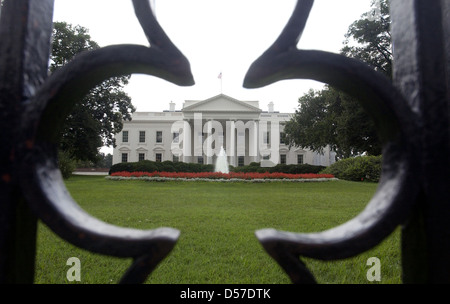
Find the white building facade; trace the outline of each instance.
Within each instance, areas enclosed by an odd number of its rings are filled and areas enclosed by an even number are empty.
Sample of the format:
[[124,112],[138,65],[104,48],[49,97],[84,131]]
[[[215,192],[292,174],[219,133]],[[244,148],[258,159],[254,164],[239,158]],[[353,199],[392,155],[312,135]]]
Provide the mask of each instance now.
[[269,167],[278,164],[306,164],[328,166],[335,162],[335,153],[327,147],[322,154],[296,147],[290,147],[283,142],[283,132],[285,123],[290,120],[293,114],[275,112],[273,103],[269,104],[268,111],[262,111],[259,107],[259,101],[241,101],[223,94],[202,101],[194,100],[186,100],[181,110],[175,110],[175,104],[171,103],[169,111],[159,112],[134,112],[131,121],[126,121],[121,132],[115,136],[116,140],[116,146],[113,152],[113,164],[124,162],[135,162],[143,160],[161,161],[180,161],[193,163],[214,164],[222,147],[228,156],[228,163],[233,166],[243,166],[255,162],[261,162],[261,166]]

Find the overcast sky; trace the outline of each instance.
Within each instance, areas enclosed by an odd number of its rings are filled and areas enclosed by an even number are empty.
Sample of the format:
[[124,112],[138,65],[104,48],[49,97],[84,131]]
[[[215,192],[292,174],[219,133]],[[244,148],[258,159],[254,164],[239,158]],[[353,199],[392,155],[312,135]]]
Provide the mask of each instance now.
[[[258,100],[262,109],[267,111],[267,103],[274,101],[276,111],[285,112],[294,112],[298,104],[298,98],[311,88],[320,89],[324,84],[307,80],[285,80],[260,89],[243,89],[242,83],[249,66],[257,58],[273,43],[287,22],[295,6],[296,0],[190,0],[154,0],[156,17],[170,38],[189,60],[196,84],[191,87],[178,87],[166,81],[150,76],[133,74],[129,84],[125,89],[138,111],[158,111],[167,110],[171,101],[175,102],[178,111],[185,100],[203,100],[222,93],[241,100]],[[130,43],[149,45],[135,16],[131,0],[55,0],[54,21],[63,21],[88,28],[92,39],[101,46]],[[350,24],[370,9],[370,0],[316,0],[298,48],[323,50],[337,53],[342,47],[345,34]],[[222,72],[222,82],[217,76]]]

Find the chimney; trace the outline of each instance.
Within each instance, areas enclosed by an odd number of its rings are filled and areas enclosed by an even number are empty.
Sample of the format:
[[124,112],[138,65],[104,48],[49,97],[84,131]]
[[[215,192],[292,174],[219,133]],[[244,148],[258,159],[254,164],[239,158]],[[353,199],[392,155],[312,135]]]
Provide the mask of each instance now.
[[175,112],[175,103],[171,101],[169,105],[170,105],[170,112]]
[[274,111],[274,103],[272,102],[271,101],[268,105],[268,111],[269,113],[273,113]]

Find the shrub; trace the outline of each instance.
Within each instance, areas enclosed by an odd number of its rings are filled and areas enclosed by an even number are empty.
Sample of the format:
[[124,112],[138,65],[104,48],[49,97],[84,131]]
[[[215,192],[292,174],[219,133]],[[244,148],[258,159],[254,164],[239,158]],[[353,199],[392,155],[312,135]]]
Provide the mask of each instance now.
[[129,172],[133,172],[134,171],[133,168],[135,163],[119,163],[112,166],[111,167],[109,171],[109,174],[116,172],[125,171]]
[[[109,173],[110,174],[117,172],[176,172],[196,173],[205,172],[214,172],[215,166],[211,164],[207,165],[203,164],[179,162],[163,161],[165,162],[156,162],[148,160],[137,162],[119,163],[111,166]],[[312,173],[317,174],[326,167],[322,166],[316,166],[307,164],[291,165],[277,165],[273,167],[260,167],[260,163],[253,162],[247,166],[237,167],[229,166],[229,171],[238,173],[275,173],[298,174],[303,174]]]
[[[151,161],[147,160],[143,160],[136,163],[125,163],[124,167],[127,169],[122,171],[126,171],[129,172],[144,171],[150,172],[159,171],[158,166],[156,162]],[[116,164],[119,165],[121,164]],[[122,166],[117,166],[120,167]]]
[[68,179],[72,174],[76,167],[76,160],[75,160],[71,158],[69,153],[60,150],[59,152],[58,150],[58,166],[64,179]]
[[242,172],[249,173],[253,172],[264,173],[264,172],[273,173],[299,174],[315,173],[315,175],[327,167],[322,166],[318,166],[306,164],[299,164],[295,165],[295,164],[291,165],[279,164],[273,167],[260,167],[260,163],[251,162],[248,166],[234,167],[230,168],[230,172]]
[[344,159],[337,162],[325,169],[320,172],[326,174],[331,174],[340,179],[352,181],[360,181],[379,182],[381,172],[382,156],[362,156],[358,157]]
[[205,172],[214,172],[214,165],[208,165],[192,163],[177,162],[167,161],[162,162],[158,162],[147,160],[137,162],[119,163],[112,166],[109,171],[110,175],[116,172],[188,172],[192,173]]
[[163,161],[165,162],[157,163],[158,165],[159,163],[159,167],[157,171],[162,172],[160,171],[167,172],[177,172],[174,165],[176,164],[171,161]]

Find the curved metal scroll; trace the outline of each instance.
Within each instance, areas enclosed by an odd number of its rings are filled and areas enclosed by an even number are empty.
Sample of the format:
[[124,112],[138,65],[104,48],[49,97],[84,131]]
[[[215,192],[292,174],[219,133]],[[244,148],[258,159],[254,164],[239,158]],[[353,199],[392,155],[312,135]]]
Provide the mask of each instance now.
[[406,220],[410,212],[419,187],[415,174],[413,163],[415,150],[414,143],[409,139],[413,137],[414,116],[401,94],[396,90],[388,79],[360,61],[332,53],[310,50],[298,50],[296,46],[305,27],[308,16],[313,4],[314,0],[299,0],[291,18],[279,37],[271,47],[251,65],[244,81],[244,87],[251,88],[261,87],[283,79],[312,79],[329,84],[357,98],[374,120],[379,137],[383,144],[383,156],[382,175],[377,191],[365,209],[356,217],[342,225],[320,233],[303,234],[266,229],[256,231],[256,235],[267,252],[276,260],[289,276],[293,283],[315,283],[314,277],[298,257],[302,256],[325,260],[343,259],[359,254],[375,246],[391,233],[395,228]]
[[138,73],[153,75],[182,86],[194,84],[188,61],[169,39],[157,22],[147,0],[132,0],[138,18],[152,47],[133,45],[119,45],[107,47],[81,54],[49,77],[29,103],[22,120],[25,133],[22,143],[23,156],[21,175],[21,185],[32,209],[43,222],[62,238],[75,245],[92,252],[119,257],[130,257],[134,259],[134,263],[122,278],[121,283],[142,283],[160,261],[172,250],[179,236],[179,231],[170,227],[144,231],[118,227],[102,222],[83,211],[71,197],[64,185],[57,163],[56,147],[60,136],[60,131],[65,118],[77,102],[91,89],[109,77]]

